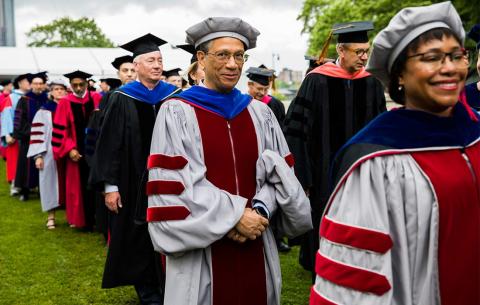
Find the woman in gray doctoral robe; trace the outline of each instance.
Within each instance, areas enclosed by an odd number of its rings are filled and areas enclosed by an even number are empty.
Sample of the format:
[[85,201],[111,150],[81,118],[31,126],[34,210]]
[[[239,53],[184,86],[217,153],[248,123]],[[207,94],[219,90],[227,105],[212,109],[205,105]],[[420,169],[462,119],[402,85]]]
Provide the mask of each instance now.
[[51,143],[53,127],[53,120],[58,100],[66,94],[66,84],[61,80],[56,80],[51,82],[51,94],[54,100],[49,100],[35,115],[32,124],[30,142],[27,157],[35,159],[35,164],[39,171],[39,185],[41,206],[43,212],[48,212],[47,223],[46,225],[48,229],[55,229],[55,209],[59,207],[64,201],[64,195],[63,188],[65,176],[61,174],[62,169],[61,164],[54,159],[52,147]]

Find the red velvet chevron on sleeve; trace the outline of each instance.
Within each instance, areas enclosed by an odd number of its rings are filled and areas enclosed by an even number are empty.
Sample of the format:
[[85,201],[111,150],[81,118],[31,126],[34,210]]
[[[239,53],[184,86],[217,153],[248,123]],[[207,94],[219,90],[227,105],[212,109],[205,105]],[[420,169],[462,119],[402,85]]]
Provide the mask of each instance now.
[[179,195],[183,192],[185,188],[183,184],[179,181],[157,180],[147,182],[146,191],[146,192],[148,196],[153,195],[168,195],[166,194],[175,195]]
[[387,278],[381,274],[361,268],[345,264],[328,258],[324,256],[318,250],[316,257],[316,264],[315,269],[317,274],[321,277],[335,284],[363,292],[376,294],[380,296],[387,292],[392,288]]
[[390,236],[385,233],[373,230],[345,224],[335,221],[326,216],[322,220],[320,230],[320,236],[332,242],[349,246],[360,249],[367,250],[383,254],[392,248],[393,242]]
[[157,222],[162,221],[179,220],[183,220],[190,215],[190,211],[184,206],[165,206],[151,207],[147,208],[147,217],[146,215],[147,222]]
[[170,156],[163,154],[153,154],[148,157],[147,168],[147,169],[160,168],[174,170],[178,170],[184,168],[188,161],[185,157],[181,156]]

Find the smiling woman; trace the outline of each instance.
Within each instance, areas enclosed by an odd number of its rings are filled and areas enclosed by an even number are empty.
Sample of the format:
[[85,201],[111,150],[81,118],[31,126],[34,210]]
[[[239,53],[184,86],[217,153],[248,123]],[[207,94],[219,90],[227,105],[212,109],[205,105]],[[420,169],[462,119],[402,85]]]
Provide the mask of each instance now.
[[392,96],[395,101],[405,104],[406,109],[416,109],[443,116],[450,116],[452,110],[458,99],[459,94],[464,86],[469,62],[467,52],[462,46],[461,40],[449,28],[437,28],[426,32],[417,38],[399,55],[392,68],[392,83],[389,90],[396,92]]
[[[435,305],[480,304],[479,286],[480,226],[480,116],[463,103],[458,102],[459,95],[465,84],[468,65],[468,54],[463,48],[464,32],[460,18],[449,1],[425,7],[406,8],[400,11],[376,37],[367,70],[382,81],[389,90],[393,99],[405,107],[381,114],[350,140],[338,154],[332,168],[336,186],[329,200],[320,228],[320,246],[316,256],[316,283],[312,290],[310,304],[430,304]],[[461,252],[462,260],[454,259]]]

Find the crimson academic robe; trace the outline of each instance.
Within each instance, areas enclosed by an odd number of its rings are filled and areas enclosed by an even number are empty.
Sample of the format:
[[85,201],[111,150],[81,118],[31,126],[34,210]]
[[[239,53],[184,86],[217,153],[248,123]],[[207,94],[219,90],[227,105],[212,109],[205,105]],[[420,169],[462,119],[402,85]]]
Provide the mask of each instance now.
[[[87,93],[82,99],[72,94],[70,94],[60,100],[57,107],[54,119],[52,137],[52,144],[54,156],[56,160],[65,159],[65,174],[67,178],[65,187],[66,215],[69,223],[77,227],[94,226],[94,204],[92,196],[92,192],[87,189],[87,183],[89,172],[89,168],[84,158],[85,136],[85,129],[89,118],[92,112],[99,104],[101,97],[98,93],[87,91]],[[69,156],[69,152],[73,149],[77,149],[83,157],[77,162],[72,161]]]
[[313,271],[316,250],[318,246],[317,232],[321,216],[330,191],[329,172],[330,165],[336,153],[343,144],[377,115],[386,110],[386,104],[383,88],[380,82],[363,69],[352,76],[335,64],[327,63],[311,71],[304,80],[295,98],[292,102],[288,110],[284,125],[284,133],[288,144],[295,158],[295,173],[304,187],[310,191],[310,200],[314,230],[306,234],[303,239],[300,256],[300,262],[305,269]]
[[33,160],[27,157],[27,153],[29,148],[31,127],[33,119],[38,110],[47,103],[48,97],[46,93],[36,94],[30,91],[18,101],[15,113],[13,137],[19,142],[19,151],[17,163],[17,168],[14,186],[23,189],[31,189],[38,186],[38,171]]

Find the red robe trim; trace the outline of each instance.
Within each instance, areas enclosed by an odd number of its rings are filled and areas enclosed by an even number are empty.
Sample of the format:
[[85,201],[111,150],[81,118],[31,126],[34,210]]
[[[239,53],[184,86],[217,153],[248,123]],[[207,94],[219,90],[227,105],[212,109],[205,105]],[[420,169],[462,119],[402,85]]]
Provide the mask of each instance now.
[[290,167],[294,167],[295,163],[295,161],[294,157],[292,153],[287,154],[284,158],[286,162]]
[[322,296],[315,290],[313,286],[311,287],[310,296],[310,305],[340,305],[327,299]]
[[175,195],[179,195],[183,192],[185,188],[182,182],[177,181],[157,180],[153,180],[155,181],[151,181],[147,182],[146,189],[146,193],[149,197],[151,195],[168,194]]
[[370,76],[371,74],[365,70],[365,68],[353,74],[348,73],[347,71],[333,63],[326,63],[309,72],[309,74],[312,73],[317,73],[328,76],[338,78],[340,78],[352,80],[363,78]]
[[184,206],[162,206],[158,207],[151,207],[147,208],[147,213],[146,218],[147,222],[169,221],[174,220],[183,220],[190,215],[190,211]]
[[162,154],[153,154],[148,157],[147,165],[147,169],[158,168],[168,169],[172,170],[176,170],[183,169],[188,162],[187,159],[182,156],[170,156]]
[[384,254],[385,253],[392,248],[393,244],[391,237],[387,234],[369,229],[342,224],[332,220],[325,215],[321,223],[320,230],[320,235],[329,241],[357,248]]
[[[247,108],[238,115],[229,121],[214,113],[195,107],[196,114],[201,134],[208,180],[217,187],[233,194],[237,194],[248,199],[248,206],[251,207],[251,202],[256,190],[255,178],[256,164],[258,157],[258,151],[256,133],[252,119]],[[261,238],[240,244],[225,237],[212,245],[212,305],[267,305],[267,300],[265,266],[263,248],[263,242]]]
[[384,275],[367,270],[347,265],[330,259],[324,256],[318,251],[316,255],[316,265],[315,270],[318,275],[327,280],[338,285],[363,292],[372,293],[380,296],[387,292],[392,288],[387,278]]
[[438,257],[440,288],[440,298],[443,305],[466,304],[480,304],[480,296],[479,292],[480,286],[480,143],[465,149],[465,158],[462,153],[459,149],[442,151],[412,153],[413,157],[430,180],[438,200],[440,220],[438,243]]

